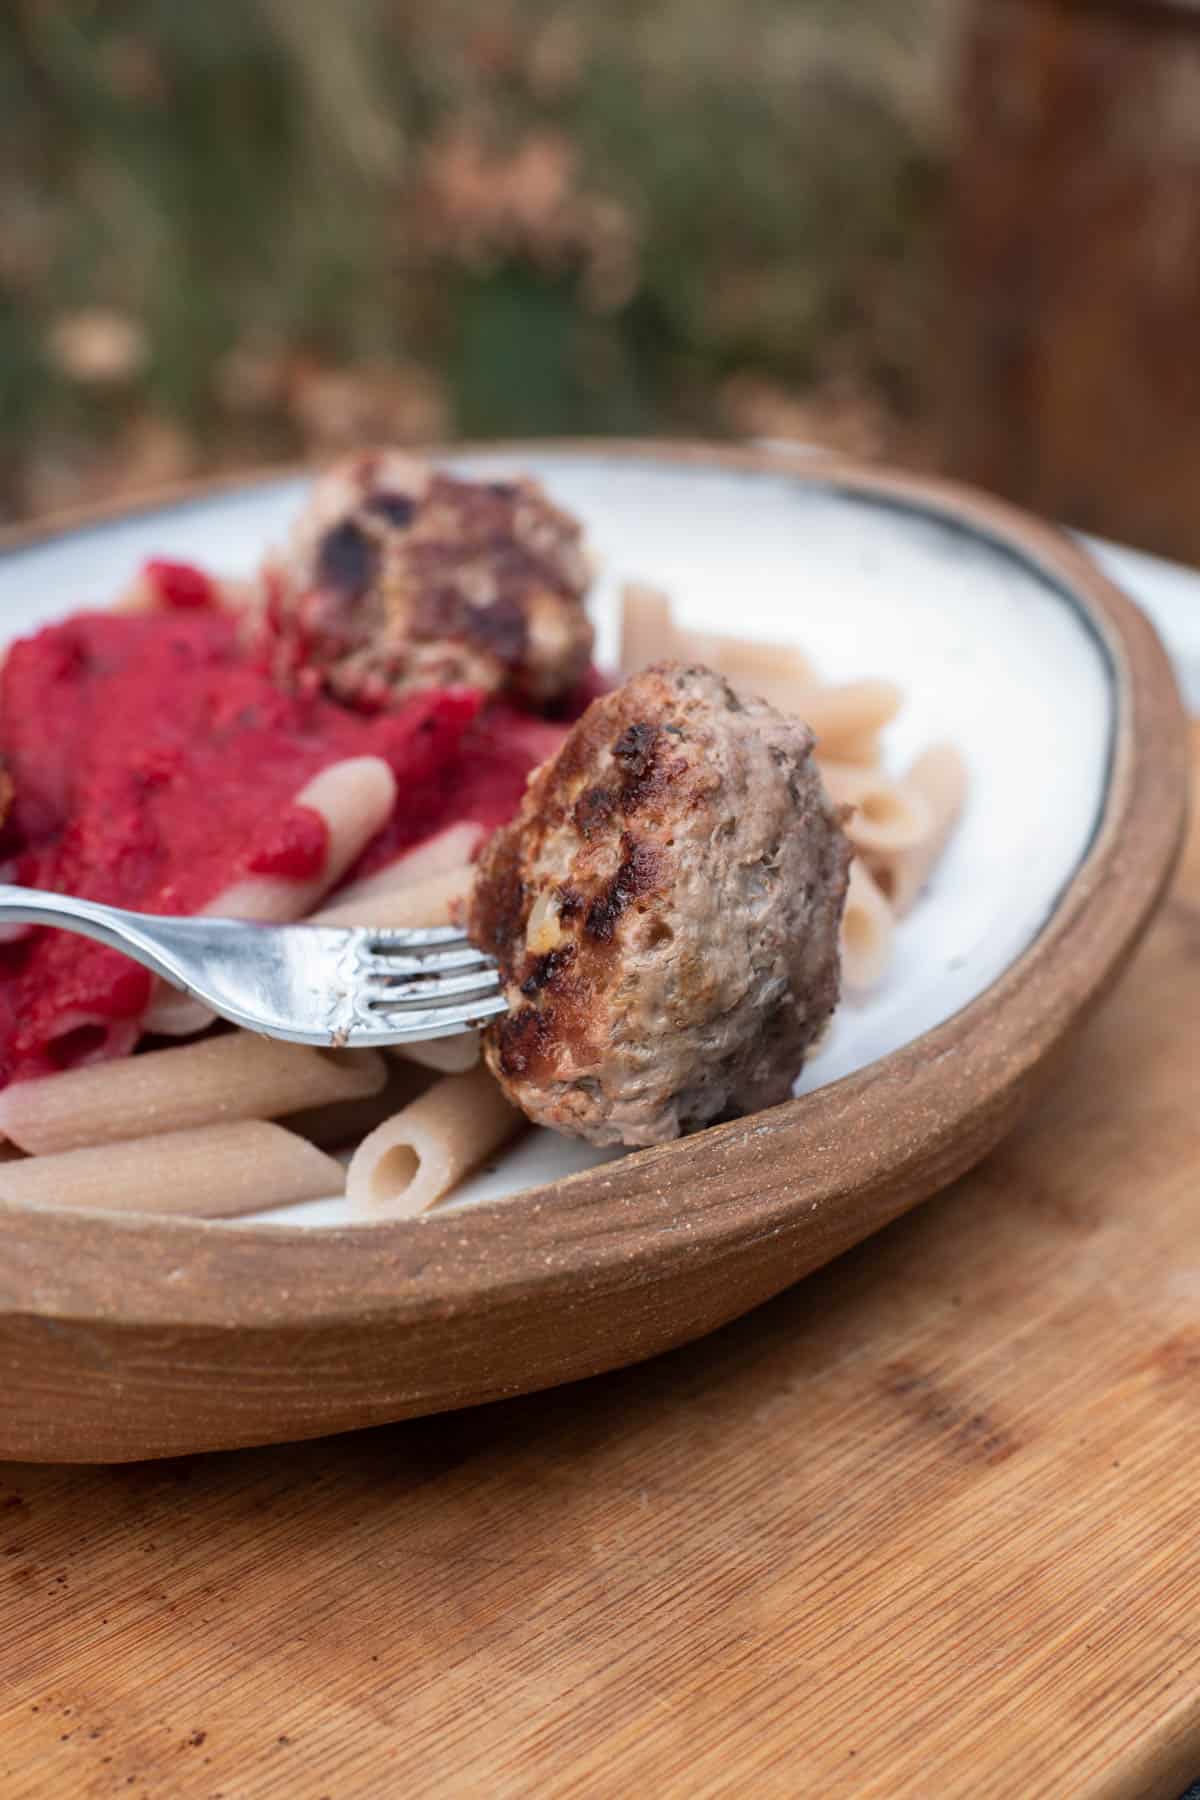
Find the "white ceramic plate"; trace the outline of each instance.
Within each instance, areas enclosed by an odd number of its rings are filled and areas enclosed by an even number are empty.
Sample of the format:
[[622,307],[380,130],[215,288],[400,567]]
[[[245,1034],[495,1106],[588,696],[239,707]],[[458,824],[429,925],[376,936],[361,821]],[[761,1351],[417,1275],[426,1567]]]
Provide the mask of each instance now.
[[[843,1005],[830,1038],[797,1087],[801,1093],[860,1069],[923,1034],[985,990],[1035,938],[1087,849],[1102,808],[1114,728],[1114,684],[1105,651],[1071,598],[1004,546],[899,505],[798,482],[783,472],[678,466],[647,458],[609,458],[601,450],[464,456],[450,465],[473,476],[527,470],[584,522],[603,569],[593,600],[601,664],[615,657],[617,597],[625,579],[640,578],[668,589],[685,624],[800,645],[829,677],[884,676],[901,682],[909,701],[888,737],[890,762],[899,769],[929,740],[951,737],[966,754],[972,783],[969,810],[926,899],[900,931],[894,968],[870,1001]],[[305,492],[304,481],[287,479],[86,528],[0,558],[0,631],[5,641],[78,609],[107,603],[151,553],[191,559],[225,575],[249,574],[266,546],[281,539]],[[541,1130],[463,1190],[456,1205],[493,1199],[606,1160],[603,1154]],[[342,1223],[343,1202],[327,1201],[262,1215],[264,1223]]]

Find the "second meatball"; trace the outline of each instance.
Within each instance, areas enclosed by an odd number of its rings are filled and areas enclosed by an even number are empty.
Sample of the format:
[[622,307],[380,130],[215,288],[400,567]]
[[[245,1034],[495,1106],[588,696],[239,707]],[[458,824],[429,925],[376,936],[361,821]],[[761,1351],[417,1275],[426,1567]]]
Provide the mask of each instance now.
[[319,479],[293,531],[289,552],[266,571],[267,621],[282,676],[293,668],[313,671],[331,692],[348,703],[378,709],[415,688],[461,684],[508,692],[525,705],[545,708],[569,695],[588,668],[594,636],[582,601],[591,575],[579,526],[528,479],[472,482],[437,471],[401,452],[383,451],[351,457]]

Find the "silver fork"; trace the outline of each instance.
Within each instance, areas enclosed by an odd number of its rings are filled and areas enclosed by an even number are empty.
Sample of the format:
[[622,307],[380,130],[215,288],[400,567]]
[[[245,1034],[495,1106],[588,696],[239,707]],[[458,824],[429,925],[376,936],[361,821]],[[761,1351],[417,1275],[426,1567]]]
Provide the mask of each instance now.
[[229,1021],[264,1035],[298,1043],[354,1048],[448,1037],[482,1024],[507,1010],[496,964],[455,927],[411,929],[342,928],[313,925],[274,926],[218,918],[145,915],[83,899],[0,884],[0,924],[25,923],[71,930],[122,952]]

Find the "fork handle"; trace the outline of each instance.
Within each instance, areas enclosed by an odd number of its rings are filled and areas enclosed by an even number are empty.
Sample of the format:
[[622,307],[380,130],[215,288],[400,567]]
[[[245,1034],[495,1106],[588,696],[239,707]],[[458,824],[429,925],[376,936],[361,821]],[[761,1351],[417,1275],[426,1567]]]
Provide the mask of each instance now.
[[139,914],[82,898],[0,883],[0,923],[23,923],[65,929],[94,940],[135,960],[176,987],[183,985],[179,970],[166,960],[152,941],[139,931]]

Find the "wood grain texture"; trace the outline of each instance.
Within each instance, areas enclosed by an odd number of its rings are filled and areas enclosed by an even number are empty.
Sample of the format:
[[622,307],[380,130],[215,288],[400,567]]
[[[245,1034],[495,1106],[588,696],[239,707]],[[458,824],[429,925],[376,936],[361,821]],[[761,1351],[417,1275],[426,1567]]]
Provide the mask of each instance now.
[[1108,795],[1094,842],[1040,936],[988,991],[916,1044],[806,1098],[473,1212],[317,1232],[283,1228],[237,1230],[178,1220],[102,1219],[0,1206],[0,1453],[48,1460],[117,1460],[304,1437],[492,1399],[596,1373],[683,1344],[769,1298],[954,1179],[993,1147],[1028,1104],[1054,1055],[1119,973],[1160,900],[1183,830],[1187,734],[1168,663],[1145,619],[1062,534],[1000,503],[957,487],[822,459],[703,447],[605,444],[605,454],[774,473],[949,521],[1041,571],[1086,617],[1111,663],[1117,723]]
[[0,1465],[0,1791],[10,1800],[57,1794],[149,1800],[355,1800],[380,1794],[597,1797],[809,1794],[978,1800],[1173,1800],[1200,1768],[1200,1562],[1193,1457],[1200,1378],[1200,1111],[1200,816],[1182,876],[1131,976],[1082,1038],[1062,1079],[1021,1132],[951,1190],[752,1315],[686,1351],[553,1393],[308,1445],[104,1469]]

